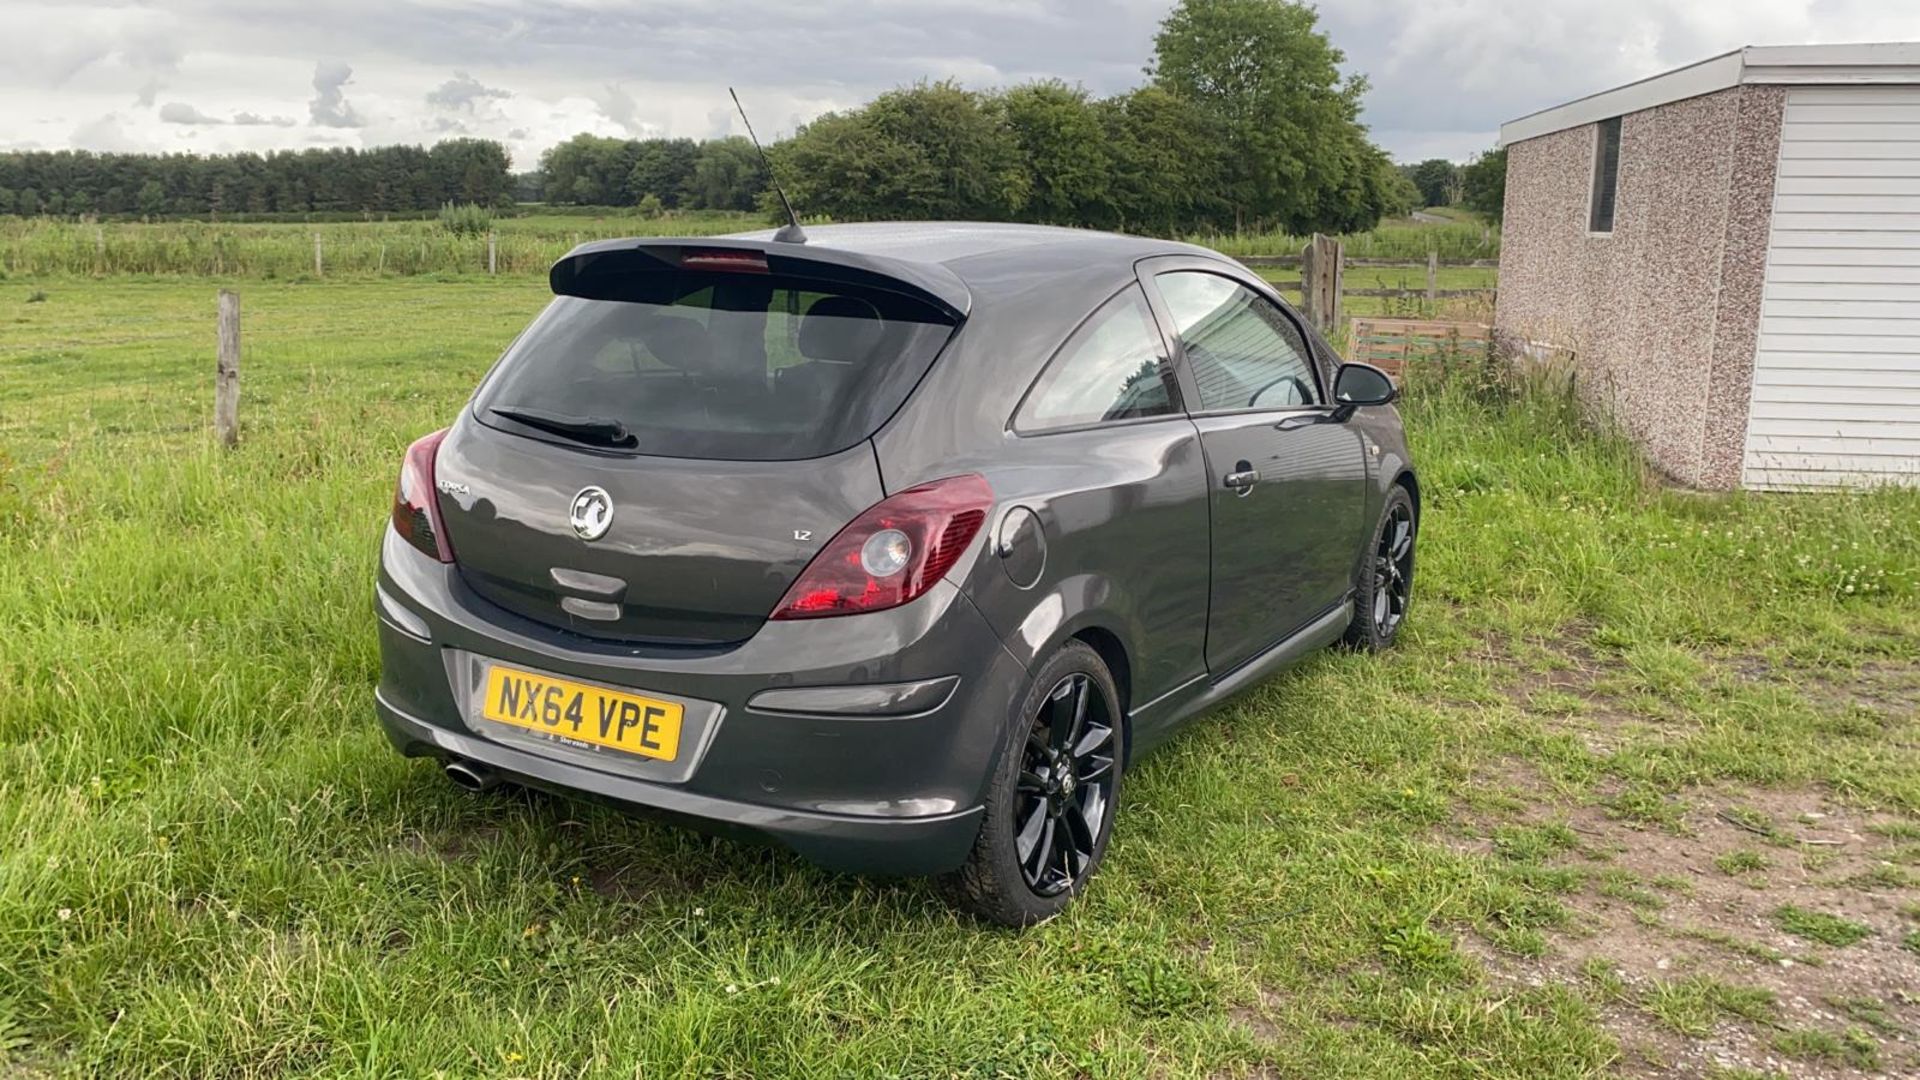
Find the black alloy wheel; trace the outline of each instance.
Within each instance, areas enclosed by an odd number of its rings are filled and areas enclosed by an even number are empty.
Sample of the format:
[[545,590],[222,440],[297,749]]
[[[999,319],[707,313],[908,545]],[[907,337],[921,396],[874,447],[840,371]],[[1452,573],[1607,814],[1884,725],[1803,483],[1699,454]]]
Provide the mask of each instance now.
[[1077,886],[1092,864],[1104,824],[1114,805],[1116,741],[1113,720],[1087,674],[1075,671],[1059,681],[1047,695],[1032,720],[1024,748],[1014,803],[1015,855],[1025,883],[1038,897],[1055,897]]
[[1062,911],[1098,871],[1113,830],[1127,759],[1128,737],[1118,689],[1103,659],[1083,641],[1068,640],[1041,664],[1008,715],[975,842],[964,863],[941,878],[941,888],[956,905],[987,923],[1016,928],[1043,922]]

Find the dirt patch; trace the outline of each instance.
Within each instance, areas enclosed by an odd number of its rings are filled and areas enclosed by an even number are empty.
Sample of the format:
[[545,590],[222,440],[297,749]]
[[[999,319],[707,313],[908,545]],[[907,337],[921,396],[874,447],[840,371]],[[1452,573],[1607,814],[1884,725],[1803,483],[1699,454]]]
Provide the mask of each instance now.
[[1229,1011],[1230,1022],[1246,1031],[1259,1041],[1266,1043],[1280,1042],[1285,1034],[1272,1017],[1278,1010],[1281,1002],[1278,994],[1263,988],[1259,992],[1257,1005],[1235,1005]]
[[[1629,1074],[1707,1076],[1716,1069],[1739,1068],[1818,1078],[1913,1075],[1920,1070],[1920,956],[1902,943],[1920,924],[1912,915],[1920,887],[1889,855],[1901,845],[1882,833],[1899,832],[1898,818],[1855,811],[1812,791],[1719,790],[1695,791],[1675,830],[1638,826],[1591,806],[1529,806],[1517,823],[1565,826],[1579,841],[1547,864],[1580,871],[1585,884],[1563,899],[1574,915],[1568,928],[1552,933],[1544,956],[1510,956],[1467,934],[1464,942],[1493,978],[1535,986],[1558,983],[1585,986],[1602,999],[1601,1020],[1621,1041]],[[1845,945],[1826,944],[1787,932],[1785,910],[1831,917],[1864,937]],[[1826,1056],[1789,1056],[1777,1043],[1809,1029],[1840,1041],[1840,1050],[1814,1036]],[[1715,987],[1728,987],[1733,1006],[1717,1004]],[[1695,1031],[1683,1034],[1671,1019],[1678,1014]],[[1484,832],[1471,847],[1483,850],[1494,838]]]
[[696,883],[688,881],[668,868],[657,865],[626,864],[614,866],[603,865],[593,868],[587,876],[587,884],[595,894],[615,902],[632,903],[660,897],[684,897],[696,891]]
[[451,862],[461,862],[472,858],[481,850],[492,847],[497,843],[502,831],[498,826],[483,825],[474,828],[440,833],[425,842],[427,848],[444,860]]

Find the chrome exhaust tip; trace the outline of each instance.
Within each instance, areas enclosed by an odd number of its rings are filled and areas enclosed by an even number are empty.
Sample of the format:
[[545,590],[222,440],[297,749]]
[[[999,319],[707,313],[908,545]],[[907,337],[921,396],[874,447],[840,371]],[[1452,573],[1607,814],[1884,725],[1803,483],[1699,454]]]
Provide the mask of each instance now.
[[448,761],[444,768],[445,775],[452,783],[466,791],[477,793],[489,790],[497,786],[500,781],[498,776],[492,769],[478,763],[462,760]]

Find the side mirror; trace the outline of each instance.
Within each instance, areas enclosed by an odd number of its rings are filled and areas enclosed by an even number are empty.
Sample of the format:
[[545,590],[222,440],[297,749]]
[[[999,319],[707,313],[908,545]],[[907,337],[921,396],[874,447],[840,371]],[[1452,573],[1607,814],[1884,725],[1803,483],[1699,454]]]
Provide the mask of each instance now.
[[1387,405],[1398,398],[1399,390],[1388,375],[1378,368],[1362,363],[1342,363],[1336,374],[1334,395],[1338,413],[1343,420],[1359,407]]

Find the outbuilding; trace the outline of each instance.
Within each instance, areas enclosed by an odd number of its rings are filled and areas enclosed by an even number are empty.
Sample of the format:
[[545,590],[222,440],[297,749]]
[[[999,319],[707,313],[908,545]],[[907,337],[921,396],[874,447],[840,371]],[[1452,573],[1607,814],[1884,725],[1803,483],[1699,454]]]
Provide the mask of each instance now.
[[1637,440],[1651,463],[1682,484],[1709,489],[1787,489],[1920,482],[1920,43],[1749,47],[1513,120],[1500,129],[1508,164],[1496,329],[1499,339],[1533,353],[1571,356],[1582,392]]

